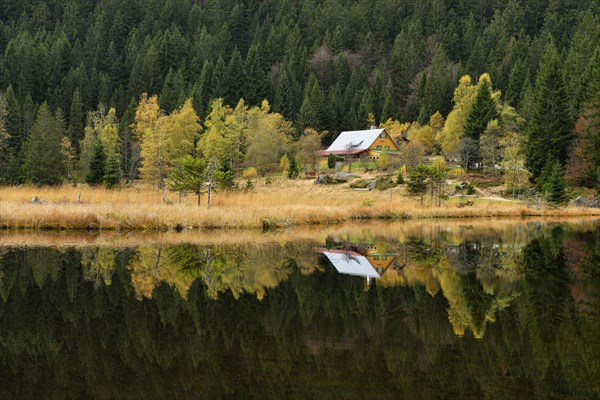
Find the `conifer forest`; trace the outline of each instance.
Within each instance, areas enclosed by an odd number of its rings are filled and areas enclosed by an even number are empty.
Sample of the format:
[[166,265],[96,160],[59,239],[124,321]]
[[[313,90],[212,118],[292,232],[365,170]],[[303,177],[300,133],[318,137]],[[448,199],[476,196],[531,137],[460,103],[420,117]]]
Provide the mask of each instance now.
[[600,7],[594,0],[306,0],[258,1],[236,0],[58,0],[38,1],[4,0],[0,8],[0,178],[3,184],[53,185],[66,182],[85,182],[110,187],[143,178],[161,186],[173,172],[185,167],[185,156],[204,159],[196,168],[209,168],[211,158],[219,161],[218,171],[227,182],[227,171],[235,166],[254,167],[262,174],[283,158],[305,166],[313,150],[328,146],[341,131],[366,129],[374,124],[411,139],[413,153],[443,155],[446,160],[458,160],[463,168],[494,174],[494,165],[501,165],[506,186],[517,191],[527,184],[544,187],[560,199],[565,184],[595,189],[600,185]]

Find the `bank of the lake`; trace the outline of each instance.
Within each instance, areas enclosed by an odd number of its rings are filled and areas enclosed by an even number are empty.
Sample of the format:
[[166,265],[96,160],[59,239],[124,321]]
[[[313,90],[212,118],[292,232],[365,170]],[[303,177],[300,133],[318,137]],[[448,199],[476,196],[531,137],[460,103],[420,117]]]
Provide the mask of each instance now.
[[[395,220],[441,218],[556,217],[600,216],[600,209],[567,206],[561,207],[549,207],[534,203],[495,197],[450,197],[440,207],[429,205],[429,201],[409,196],[403,186],[381,191],[366,191],[354,190],[345,185],[317,186],[311,181],[276,181],[269,185],[259,180],[250,191],[220,191],[213,193],[210,210],[206,206],[207,196],[203,194],[200,207],[195,196],[180,198],[177,193],[167,193],[165,202],[162,192],[150,188],[138,187],[109,190],[84,186],[76,187],[69,186],[41,188],[28,186],[0,188],[0,226],[5,229],[40,229],[135,230],[158,231],[184,229],[272,229],[297,226],[328,225],[360,220]],[[40,202],[30,202],[36,196]]]

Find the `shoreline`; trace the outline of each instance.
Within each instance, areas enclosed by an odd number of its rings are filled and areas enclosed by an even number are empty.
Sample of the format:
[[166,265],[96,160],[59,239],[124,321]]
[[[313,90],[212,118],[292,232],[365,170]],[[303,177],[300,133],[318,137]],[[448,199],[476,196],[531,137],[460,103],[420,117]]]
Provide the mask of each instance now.
[[[195,195],[177,199],[177,193],[168,193],[169,199],[177,200],[171,204],[164,204],[161,192],[148,188],[139,187],[108,190],[99,188],[65,186],[56,188],[16,187],[0,187],[0,230],[71,231],[133,231],[148,232],[222,230],[246,230],[265,231],[298,227],[329,226],[355,222],[475,219],[487,220],[497,218],[545,218],[600,217],[600,209],[568,206],[558,208],[544,207],[539,208],[510,199],[473,197],[467,198],[473,205],[463,206],[460,198],[453,197],[445,201],[441,207],[422,205],[420,199],[408,196],[403,187],[382,191],[356,191],[342,185],[318,186],[309,181],[279,181],[271,185],[259,184],[250,192],[234,191],[214,193],[211,209],[197,205]],[[36,196],[43,200],[42,204],[31,203],[31,199]]]
[[104,207],[98,212],[98,206],[88,207],[81,205],[75,209],[61,205],[49,204],[31,205],[27,204],[17,205],[0,202],[0,231],[16,230],[43,231],[91,231],[126,232],[209,231],[214,230],[229,231],[260,230],[264,231],[295,228],[336,226],[348,223],[463,220],[503,220],[518,219],[523,220],[545,218],[571,219],[576,218],[600,218],[600,210],[596,209],[570,207],[562,208],[533,208],[521,206],[491,208],[483,206],[475,206],[467,208],[449,207],[392,210],[394,209],[378,210],[359,208],[340,210],[307,210],[303,208],[299,210],[287,209],[285,217],[267,210],[255,209],[251,210],[252,218],[242,219],[238,217],[242,211],[238,209],[216,208],[208,210],[197,210],[167,206],[164,212],[141,213],[137,210],[130,210],[114,207]]

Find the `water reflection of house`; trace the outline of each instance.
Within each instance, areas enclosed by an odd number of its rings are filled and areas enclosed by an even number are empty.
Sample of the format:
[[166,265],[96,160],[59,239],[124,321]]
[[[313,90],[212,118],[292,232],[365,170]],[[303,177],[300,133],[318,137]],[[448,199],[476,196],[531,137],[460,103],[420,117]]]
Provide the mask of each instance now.
[[398,257],[393,253],[379,252],[375,246],[369,246],[351,245],[344,248],[336,248],[332,249],[322,248],[317,248],[316,252],[323,254],[331,263],[339,273],[350,275],[366,277],[368,282],[371,278],[379,279],[393,265]]

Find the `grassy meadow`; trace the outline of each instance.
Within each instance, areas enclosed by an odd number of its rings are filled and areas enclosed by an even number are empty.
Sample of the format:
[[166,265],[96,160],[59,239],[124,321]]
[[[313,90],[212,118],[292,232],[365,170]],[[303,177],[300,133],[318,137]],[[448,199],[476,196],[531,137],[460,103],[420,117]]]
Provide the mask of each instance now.
[[[195,195],[189,195],[180,199],[178,193],[167,193],[168,203],[164,203],[162,192],[149,187],[137,186],[129,188],[109,189],[80,186],[42,187],[26,186],[0,187],[0,227],[7,229],[69,229],[161,231],[182,228],[211,229],[271,229],[298,226],[338,224],[346,221],[447,218],[549,216],[600,216],[600,210],[574,207],[550,208],[499,198],[469,197],[473,204],[468,207],[461,206],[460,199],[451,197],[439,207],[428,204],[428,197],[422,205],[420,199],[408,196],[403,186],[385,190],[360,191],[351,189],[348,184],[316,186],[312,180],[294,180],[275,179],[270,185],[258,178],[250,191],[218,191],[213,193],[210,210],[206,206],[206,193],[201,197],[202,205],[198,207]],[[30,203],[34,195],[43,200],[42,204]]]

